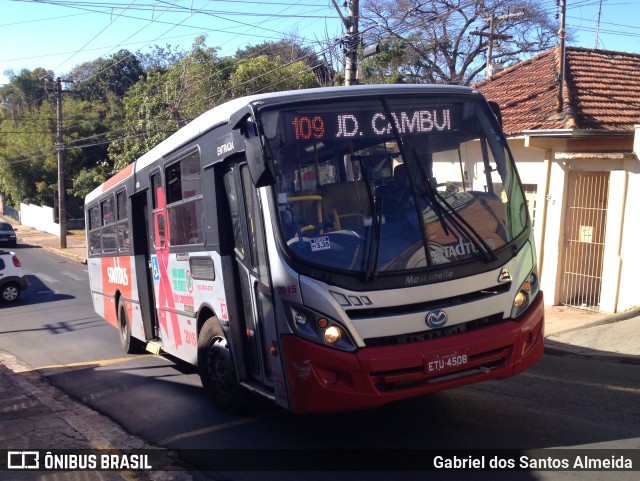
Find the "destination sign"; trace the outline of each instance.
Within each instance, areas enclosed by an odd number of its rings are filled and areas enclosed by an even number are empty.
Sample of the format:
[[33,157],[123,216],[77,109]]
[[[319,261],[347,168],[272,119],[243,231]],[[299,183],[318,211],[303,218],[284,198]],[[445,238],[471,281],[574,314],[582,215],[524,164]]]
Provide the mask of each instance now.
[[458,130],[460,121],[457,107],[451,106],[431,108],[426,107],[410,110],[401,110],[391,111],[389,115],[383,111],[365,111],[310,114],[298,112],[287,112],[285,126],[288,130],[288,137],[291,141],[302,142],[308,142],[344,140],[363,138],[388,137],[394,134],[393,128],[394,124],[401,135],[422,134],[434,134],[450,132]]

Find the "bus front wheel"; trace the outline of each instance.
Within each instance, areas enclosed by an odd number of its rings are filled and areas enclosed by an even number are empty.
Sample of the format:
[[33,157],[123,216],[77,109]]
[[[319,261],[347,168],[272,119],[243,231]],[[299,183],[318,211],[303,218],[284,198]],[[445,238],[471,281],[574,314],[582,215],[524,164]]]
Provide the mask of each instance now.
[[243,406],[246,394],[245,389],[239,384],[233,359],[228,342],[217,318],[213,316],[206,321],[201,330],[198,339],[198,368],[202,384],[211,402],[219,409],[231,413],[239,411]]

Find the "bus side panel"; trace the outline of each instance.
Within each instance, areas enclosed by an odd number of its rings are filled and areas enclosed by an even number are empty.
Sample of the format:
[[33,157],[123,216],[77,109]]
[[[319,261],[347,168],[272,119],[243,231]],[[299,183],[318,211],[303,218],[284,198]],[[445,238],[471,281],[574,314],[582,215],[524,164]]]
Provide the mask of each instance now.
[[87,263],[89,274],[90,284],[90,288],[92,295],[92,301],[95,312],[101,317],[108,321],[115,327],[116,325],[114,322],[115,317],[112,317],[110,321],[107,317],[107,311],[113,308],[110,302],[106,302],[110,299],[106,297],[103,287],[102,270],[102,258],[89,257]]
[[118,328],[117,303],[118,298],[125,303],[129,319],[131,332],[134,337],[145,340],[142,318],[139,304],[135,272],[132,268],[132,258],[128,256],[116,256],[112,257],[91,258],[88,261],[88,267],[90,272],[91,286],[94,310],[112,325]]
[[[164,351],[194,365],[197,364],[197,320],[196,315],[204,305],[210,306],[216,315],[223,323],[229,319],[226,298],[222,281],[221,259],[218,253],[211,251],[203,251],[186,254],[169,254],[166,268],[167,276],[165,281],[159,274],[154,276],[154,281],[156,292],[163,290],[163,295],[159,297],[159,307],[160,333]],[[194,279],[191,274],[189,258],[193,257],[207,257],[213,259],[214,269],[214,275],[212,279]]]
[[164,351],[179,358],[192,363],[197,357],[197,322],[195,317],[196,307],[193,294],[194,286],[189,267],[188,256],[181,257],[182,260],[177,260],[176,254],[167,254],[165,261],[153,259],[157,256],[152,256],[152,263],[158,262],[159,268],[165,271],[154,275],[154,288],[157,294],[160,334]]

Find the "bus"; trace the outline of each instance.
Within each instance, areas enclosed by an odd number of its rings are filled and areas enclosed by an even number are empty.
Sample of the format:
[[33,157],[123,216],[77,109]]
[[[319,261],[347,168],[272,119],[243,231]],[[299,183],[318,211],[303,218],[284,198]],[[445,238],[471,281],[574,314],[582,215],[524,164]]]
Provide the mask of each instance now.
[[434,85],[378,85],[312,89],[261,94],[231,100],[202,114],[90,193],[85,201],[90,288],[95,311],[118,330],[126,353],[149,351],[192,364],[214,406],[231,412],[244,408],[255,393],[294,413],[318,413],[365,409],[427,393],[515,375],[542,359],[544,311],[530,217],[515,163],[502,131],[499,108],[470,87]]

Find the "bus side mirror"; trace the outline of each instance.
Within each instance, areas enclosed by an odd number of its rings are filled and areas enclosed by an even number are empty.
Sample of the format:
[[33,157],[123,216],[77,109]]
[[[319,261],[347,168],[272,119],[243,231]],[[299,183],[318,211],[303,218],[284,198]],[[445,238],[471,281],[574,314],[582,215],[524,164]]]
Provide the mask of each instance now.
[[498,103],[493,101],[489,101],[488,103],[496,118],[501,128],[503,127],[503,122],[501,109]]
[[252,111],[248,108],[240,111],[230,117],[231,130],[239,130],[244,139],[245,153],[252,181],[256,187],[263,187],[275,183],[275,175],[273,163],[265,154],[262,137],[259,133],[257,124],[252,118]]

